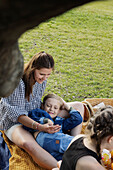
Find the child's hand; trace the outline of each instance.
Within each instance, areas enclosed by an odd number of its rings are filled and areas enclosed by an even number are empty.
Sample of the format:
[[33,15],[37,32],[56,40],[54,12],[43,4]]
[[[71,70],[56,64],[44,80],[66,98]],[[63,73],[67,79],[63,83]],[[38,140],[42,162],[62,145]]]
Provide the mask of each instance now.
[[62,110],[67,109],[65,110],[69,110],[70,106],[68,106],[68,105],[61,97],[63,104],[61,108]]
[[69,111],[70,107],[62,98],[63,102],[63,105],[61,109],[67,109],[65,110]]
[[39,128],[38,126],[39,131],[43,131],[51,134],[54,133],[58,132],[60,130],[61,126],[59,125],[50,125],[47,123],[48,124],[46,124],[41,125],[40,123]]
[[68,112],[70,109],[70,107],[65,101],[64,106],[64,110],[65,108]]

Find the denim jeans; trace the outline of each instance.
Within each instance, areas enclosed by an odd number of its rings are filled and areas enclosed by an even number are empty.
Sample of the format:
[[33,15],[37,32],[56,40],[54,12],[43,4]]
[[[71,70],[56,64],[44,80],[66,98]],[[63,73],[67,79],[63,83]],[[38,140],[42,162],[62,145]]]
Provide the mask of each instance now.
[[72,136],[62,133],[56,132],[58,133],[51,134],[43,132],[40,132],[36,138],[37,143],[43,148],[47,151],[55,158],[59,161],[60,160],[61,160],[63,155],[72,139],[75,137],[73,136]]
[[0,170],[9,170],[9,159],[11,155],[6,143],[5,142],[2,136],[2,134],[0,131]]

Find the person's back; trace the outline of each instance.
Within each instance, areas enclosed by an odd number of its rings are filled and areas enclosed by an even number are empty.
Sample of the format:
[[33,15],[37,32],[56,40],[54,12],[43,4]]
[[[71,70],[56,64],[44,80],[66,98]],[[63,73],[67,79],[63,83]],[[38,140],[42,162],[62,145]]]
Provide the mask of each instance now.
[[[80,135],[79,137],[77,136],[74,138],[72,143],[69,147],[69,149],[67,149],[63,157],[63,161],[61,167],[62,170],[64,169],[67,170],[75,170],[75,166],[77,170],[83,169],[81,170],[85,169],[83,168],[85,164],[87,164],[86,169],[88,169],[89,163],[86,163],[88,159],[88,162],[90,158],[91,162],[93,160],[94,164],[98,161],[100,164],[100,160],[97,154],[93,151],[87,148],[84,144],[84,140],[85,136],[84,135]],[[97,161],[94,162],[94,160],[95,160]]]

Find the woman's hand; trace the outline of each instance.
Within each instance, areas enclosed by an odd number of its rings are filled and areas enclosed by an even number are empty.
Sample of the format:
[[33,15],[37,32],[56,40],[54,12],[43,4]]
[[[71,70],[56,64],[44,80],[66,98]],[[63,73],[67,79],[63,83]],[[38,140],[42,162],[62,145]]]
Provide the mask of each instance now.
[[53,168],[52,170],[60,170],[60,165],[61,167],[62,160],[61,160],[57,162],[57,168]]
[[59,125],[49,125],[48,123],[46,124],[42,124],[44,125],[40,124],[38,125],[38,129],[39,131],[43,131],[48,133],[52,133],[50,134],[58,132],[60,130],[61,126]]
[[51,170],[61,170],[58,168],[54,168]]

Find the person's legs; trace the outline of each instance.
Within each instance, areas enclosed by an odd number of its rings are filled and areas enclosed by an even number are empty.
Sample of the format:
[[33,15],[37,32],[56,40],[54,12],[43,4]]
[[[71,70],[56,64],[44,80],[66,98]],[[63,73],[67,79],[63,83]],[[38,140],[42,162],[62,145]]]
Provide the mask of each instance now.
[[19,127],[16,127],[12,133],[11,139],[12,137],[12,142],[13,142],[21,148],[23,148],[28,154],[29,152],[29,154],[38,165],[42,167],[47,169],[51,169],[55,167],[57,167],[57,160],[56,160],[47,152],[37,144],[37,143],[31,134],[27,131],[22,128],[22,126],[17,126]]
[[[76,110],[80,112],[81,116],[84,117],[84,104],[81,102],[68,102],[67,104],[71,107],[72,107]],[[75,136],[81,133],[82,126],[82,122],[81,124],[77,126],[71,130],[71,135],[74,136]],[[60,114],[58,115],[65,118],[69,117],[69,115],[67,111],[66,110],[62,110]]]

